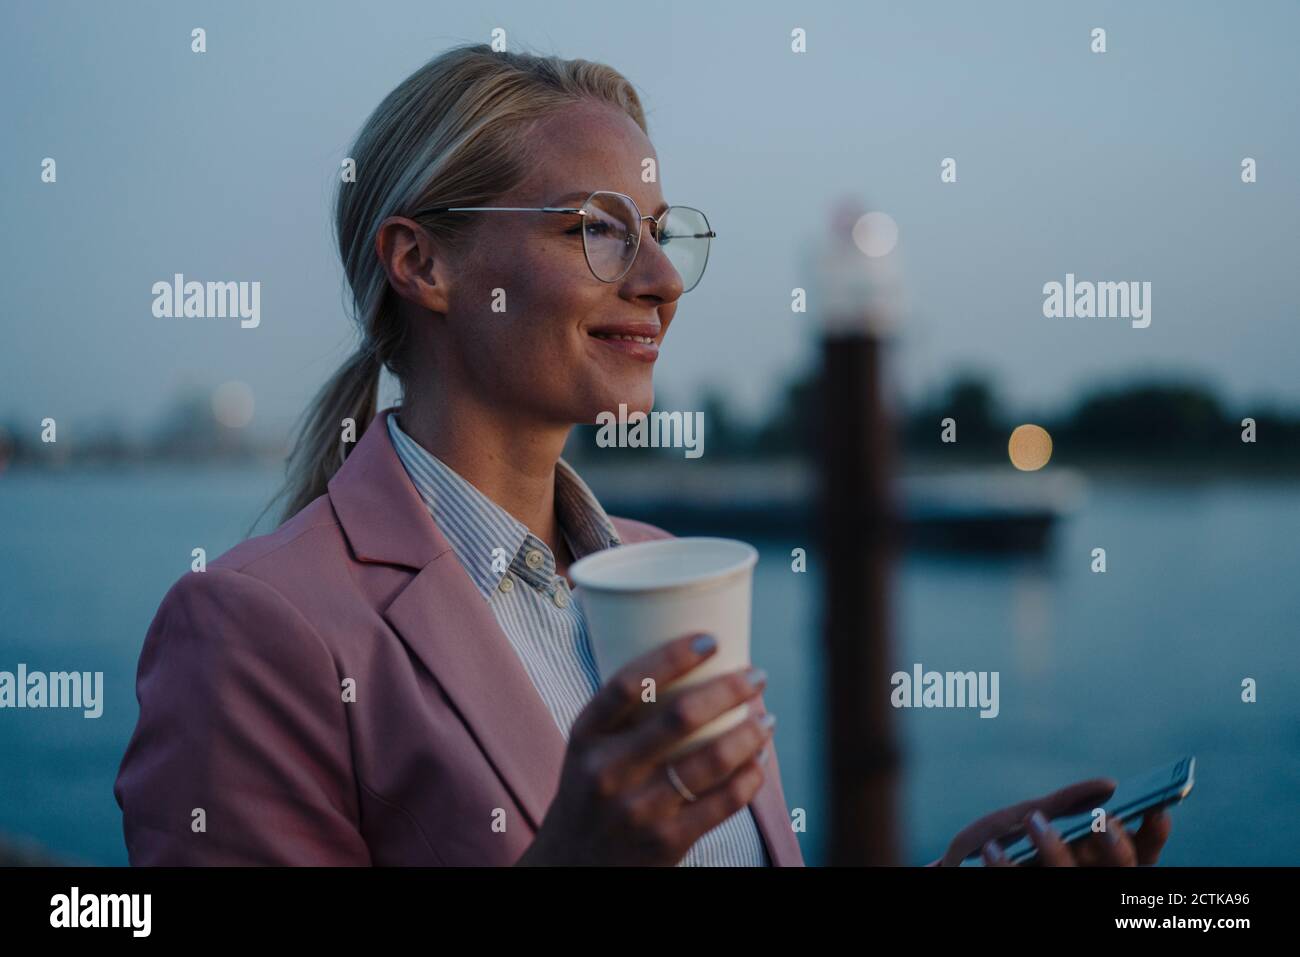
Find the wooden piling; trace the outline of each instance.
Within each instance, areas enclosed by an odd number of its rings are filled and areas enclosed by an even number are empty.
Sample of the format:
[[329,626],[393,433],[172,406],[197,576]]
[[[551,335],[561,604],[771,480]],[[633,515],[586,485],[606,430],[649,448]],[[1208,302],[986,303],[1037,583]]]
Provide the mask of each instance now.
[[896,796],[900,757],[894,739],[889,677],[893,670],[890,637],[890,576],[900,529],[889,481],[893,473],[893,442],[882,382],[882,341],[870,332],[871,322],[827,332],[822,341],[819,514],[824,578],[823,627],[830,806],[829,864],[834,865],[891,865],[900,862]]

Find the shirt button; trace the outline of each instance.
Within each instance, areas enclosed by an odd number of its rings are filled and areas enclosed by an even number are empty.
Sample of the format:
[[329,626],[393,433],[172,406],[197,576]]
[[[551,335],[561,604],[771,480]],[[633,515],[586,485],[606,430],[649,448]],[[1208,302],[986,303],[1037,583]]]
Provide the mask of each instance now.
[[562,586],[558,586],[553,593],[553,600],[556,606],[560,608],[565,608],[569,603],[569,596]]
[[542,566],[544,562],[544,558],[543,554],[540,550],[534,549],[527,552],[525,557],[525,561],[528,567],[535,570]]
[[508,575],[503,578],[498,587],[501,592],[507,593],[511,592],[514,586],[513,580]]

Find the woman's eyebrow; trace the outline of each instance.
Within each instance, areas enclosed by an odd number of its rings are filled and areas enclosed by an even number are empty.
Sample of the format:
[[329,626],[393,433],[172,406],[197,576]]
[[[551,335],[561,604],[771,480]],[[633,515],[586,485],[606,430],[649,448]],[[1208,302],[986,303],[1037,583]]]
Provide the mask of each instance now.
[[[574,191],[555,198],[548,206],[555,207],[560,206],[571,200],[576,200],[585,201],[595,190],[587,190],[583,191]],[[659,216],[671,206],[665,201],[650,215]]]
[[576,191],[565,194],[556,198],[546,205],[553,207],[563,206],[566,202],[577,199],[585,201],[587,197],[589,197],[593,191]]

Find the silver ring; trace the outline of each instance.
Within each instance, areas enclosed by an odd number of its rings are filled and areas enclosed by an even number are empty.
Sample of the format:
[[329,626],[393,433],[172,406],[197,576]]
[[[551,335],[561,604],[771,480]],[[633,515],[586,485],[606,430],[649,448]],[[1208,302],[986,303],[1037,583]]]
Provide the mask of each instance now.
[[670,762],[666,766],[666,772],[670,782],[679,794],[688,802],[693,802],[697,800],[697,796],[692,793],[683,783]]

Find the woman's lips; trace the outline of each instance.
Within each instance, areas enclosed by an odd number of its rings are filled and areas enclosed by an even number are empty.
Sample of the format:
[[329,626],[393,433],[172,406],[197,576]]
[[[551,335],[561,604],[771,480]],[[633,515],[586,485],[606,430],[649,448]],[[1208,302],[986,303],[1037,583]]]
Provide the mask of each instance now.
[[611,338],[589,334],[590,338],[596,341],[602,346],[623,354],[635,360],[646,362],[654,362],[657,358],[659,351],[658,341],[644,342],[638,342],[631,339]]

